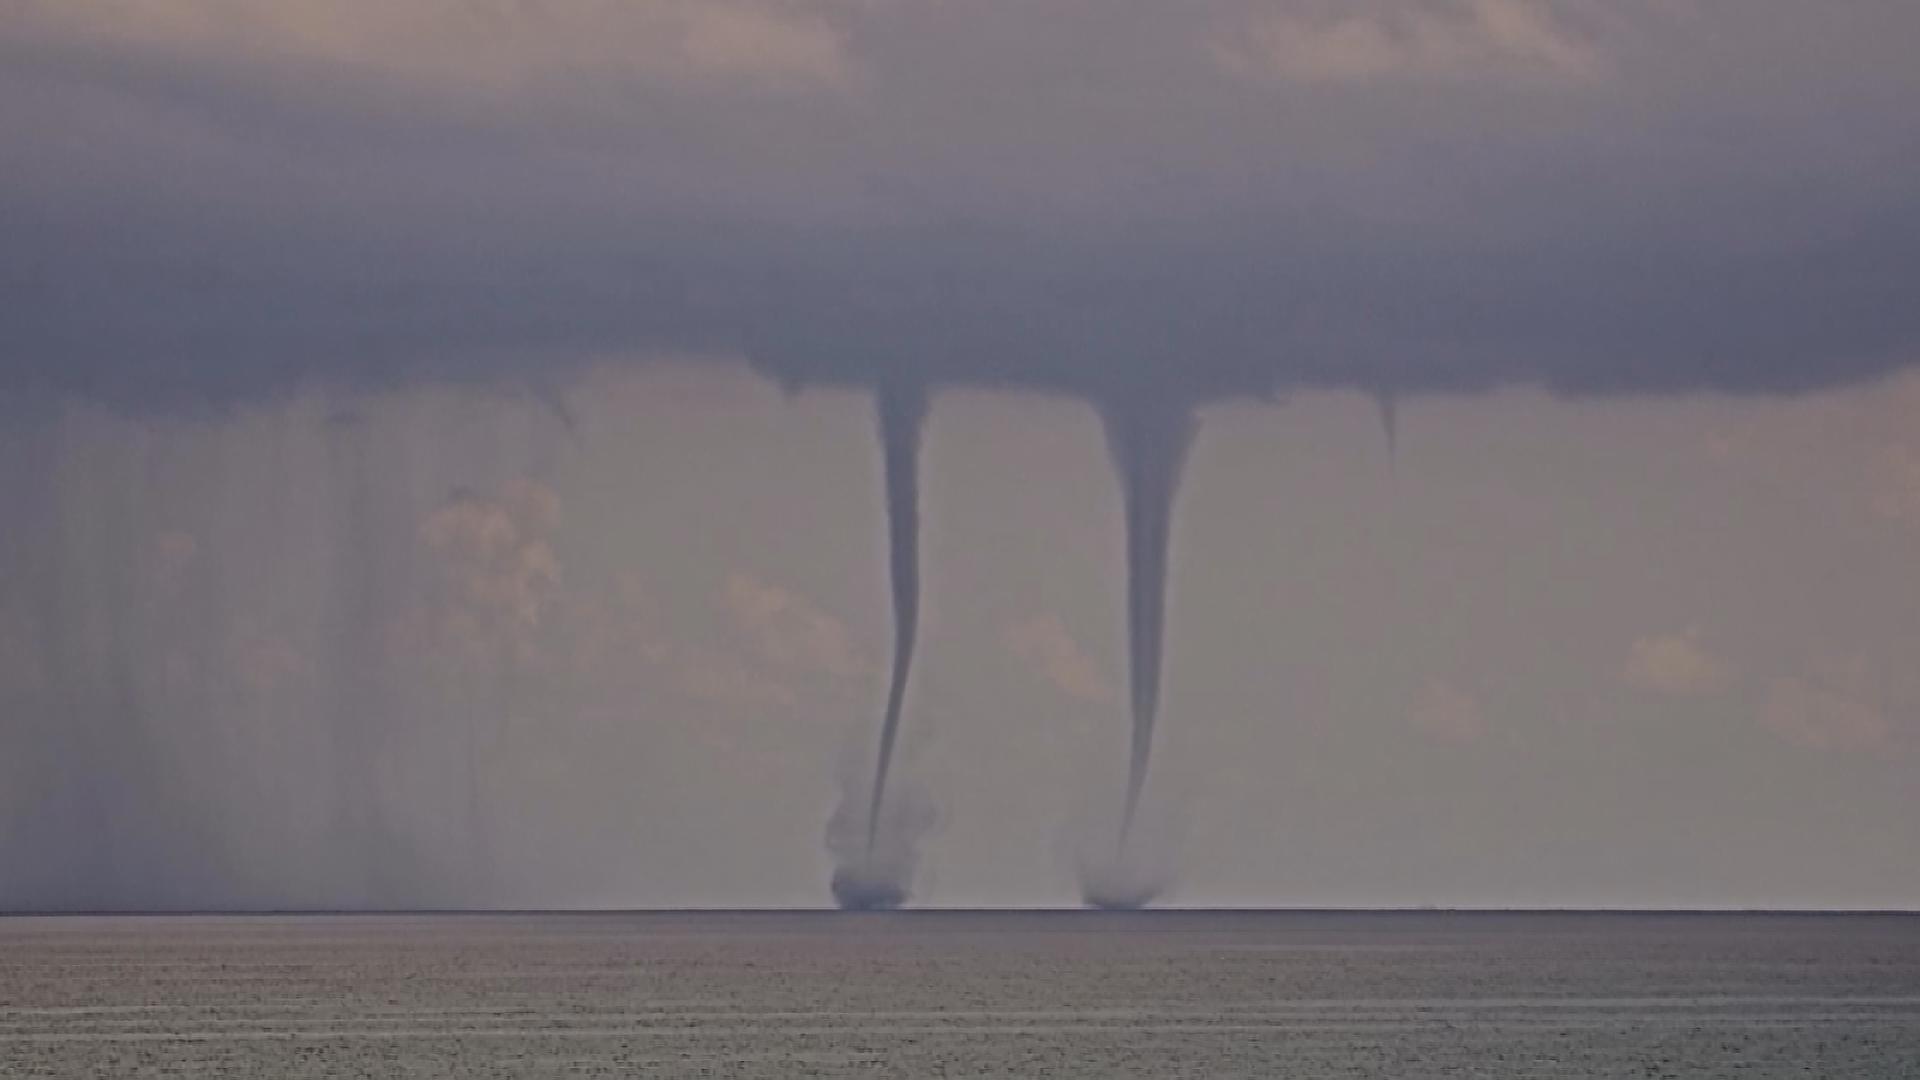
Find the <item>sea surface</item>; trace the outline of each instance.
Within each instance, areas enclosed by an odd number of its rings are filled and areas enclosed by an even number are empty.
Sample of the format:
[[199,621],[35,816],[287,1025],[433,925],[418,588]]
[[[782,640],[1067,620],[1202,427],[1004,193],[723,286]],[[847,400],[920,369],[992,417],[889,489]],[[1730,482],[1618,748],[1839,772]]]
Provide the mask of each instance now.
[[1920,1077],[1920,915],[1081,912],[907,912],[887,913],[725,913],[76,917],[0,917],[0,1076],[871,1077],[1875,1077]]

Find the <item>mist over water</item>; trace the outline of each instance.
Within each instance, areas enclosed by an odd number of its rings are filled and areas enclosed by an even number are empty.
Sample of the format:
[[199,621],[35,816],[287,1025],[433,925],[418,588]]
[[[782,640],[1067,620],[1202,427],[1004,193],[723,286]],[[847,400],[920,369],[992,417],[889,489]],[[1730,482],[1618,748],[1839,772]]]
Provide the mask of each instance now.
[[559,433],[537,408],[483,395],[456,408],[426,397],[383,399],[361,410],[312,394],[224,415],[133,418],[70,402],[23,402],[0,428],[0,487],[11,521],[0,544],[0,707],[7,717],[6,763],[0,766],[0,907],[35,909],[484,905],[510,900],[491,869],[500,857],[499,819],[512,786],[502,774],[515,682],[527,676],[560,573],[550,545],[558,509],[538,481]]

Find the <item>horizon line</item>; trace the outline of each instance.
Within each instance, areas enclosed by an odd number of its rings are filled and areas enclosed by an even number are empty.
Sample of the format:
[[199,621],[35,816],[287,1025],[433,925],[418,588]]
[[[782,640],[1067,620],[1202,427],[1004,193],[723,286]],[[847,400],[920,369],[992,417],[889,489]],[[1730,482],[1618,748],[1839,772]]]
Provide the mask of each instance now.
[[433,908],[142,908],[0,909],[0,919],[16,918],[157,917],[235,917],[524,916],[689,915],[823,915],[863,917],[926,914],[1017,914],[1114,916],[1125,918],[1159,915],[1463,915],[1887,916],[1920,916],[1920,907],[1801,907],[1515,906],[1160,906],[1120,911],[1095,909],[1077,905],[1031,906],[920,906],[852,912],[824,904],[820,906],[691,907]]

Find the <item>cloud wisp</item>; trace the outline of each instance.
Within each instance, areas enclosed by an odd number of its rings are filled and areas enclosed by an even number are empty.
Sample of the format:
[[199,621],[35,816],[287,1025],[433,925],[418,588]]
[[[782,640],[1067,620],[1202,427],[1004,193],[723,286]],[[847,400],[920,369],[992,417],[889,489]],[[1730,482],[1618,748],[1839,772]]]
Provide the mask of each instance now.
[[1694,697],[1712,696],[1730,687],[1735,680],[1735,673],[1729,665],[1708,651],[1697,628],[1690,628],[1680,633],[1654,635],[1636,639],[1631,645],[1621,676],[1625,684],[1640,690],[1673,696]]

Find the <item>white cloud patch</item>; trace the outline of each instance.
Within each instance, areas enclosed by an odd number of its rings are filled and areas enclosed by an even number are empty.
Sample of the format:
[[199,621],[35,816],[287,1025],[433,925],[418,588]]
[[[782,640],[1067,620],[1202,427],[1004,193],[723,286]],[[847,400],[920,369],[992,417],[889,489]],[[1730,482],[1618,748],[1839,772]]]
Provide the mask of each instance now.
[[1643,637],[1632,642],[1621,676],[1629,686],[1645,691],[1676,696],[1697,697],[1715,695],[1731,686],[1734,676],[1730,666],[1713,656],[1703,645],[1698,628],[1690,628],[1683,632]]
[[1825,681],[1790,677],[1774,680],[1761,707],[1761,725],[1788,742],[1815,750],[1866,751],[1885,745],[1892,731],[1883,709],[1854,690]]
[[499,497],[458,490],[420,522],[417,539],[432,557],[435,574],[430,601],[404,619],[399,634],[402,647],[421,648],[447,662],[484,668],[504,662],[528,665],[545,661],[543,633],[562,600],[562,568],[549,539],[561,520],[558,495],[543,485],[523,480],[508,485]]
[[1410,713],[1409,720],[1415,730],[1431,738],[1444,742],[1465,744],[1478,741],[1486,735],[1487,723],[1484,711],[1475,697],[1443,681],[1431,682]]
[[1115,698],[1114,692],[1097,665],[1072,635],[1057,614],[1050,613],[1022,619],[1003,629],[1002,642],[1011,653],[1044,680],[1066,695],[1086,701],[1107,702]]
[[843,622],[806,597],[790,589],[737,572],[728,576],[723,592],[723,605],[738,627],[745,631],[759,657],[776,667],[800,673],[847,677],[861,674],[866,668]]
[[1564,80],[1590,80],[1605,67],[1594,45],[1570,26],[1553,6],[1528,0],[1370,0],[1360,3],[1285,5],[1261,10],[1212,43],[1216,60],[1226,71],[1241,78],[1316,83],[1361,83],[1387,80],[1480,78],[1510,74],[1528,74]]
[[269,697],[312,682],[317,675],[312,660],[286,634],[256,618],[242,617],[236,621],[225,644],[224,662],[239,687],[254,695]]
[[[562,518],[559,496],[543,484],[522,480],[509,483],[498,495],[458,490],[419,523],[418,541],[431,558],[432,578],[426,595],[390,628],[395,656],[435,668],[451,685],[483,685],[509,668],[528,675],[565,675],[667,687],[692,699],[741,708],[793,707],[801,697],[796,677],[848,678],[868,670],[842,621],[794,590],[739,572],[728,575],[715,601],[733,642],[717,646],[695,642],[672,630],[640,574],[617,572],[607,588],[568,590],[553,542]],[[264,637],[244,650],[257,682],[276,685],[303,674],[297,661]]]
[[678,690],[692,698],[737,708],[794,708],[805,690],[820,686],[803,681],[809,678],[839,680],[860,676],[869,669],[842,621],[799,592],[743,572],[734,572],[726,578],[719,596],[719,608],[739,640],[733,646],[717,648],[656,637],[653,658],[660,668],[670,673]]
[[794,707],[798,700],[796,693],[781,680],[755,668],[739,657],[731,654],[688,649],[676,656],[673,669],[680,689],[692,698],[737,707]]
[[613,685],[665,687],[690,699],[741,709],[792,708],[800,697],[785,678],[748,654],[733,648],[714,648],[670,634],[661,607],[640,573],[628,570],[614,574],[612,587],[570,597],[561,626],[568,672],[577,677],[610,681]]
[[852,69],[842,32],[828,16],[844,5],[800,5],[769,0],[579,0],[478,5],[467,0],[332,0],[326,3],[255,3],[232,0],[102,0],[81,4],[46,0],[28,4],[20,16],[51,29],[139,48],[314,65],[445,93],[518,94],[585,76],[664,82],[683,88],[740,88],[782,92],[849,83]]
[[790,84],[840,84],[850,78],[850,65],[841,37],[828,23],[816,17],[767,6],[714,3],[710,0],[679,4],[677,58],[691,70],[712,76]]

